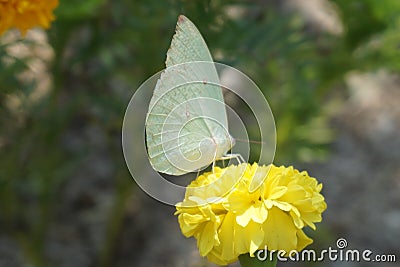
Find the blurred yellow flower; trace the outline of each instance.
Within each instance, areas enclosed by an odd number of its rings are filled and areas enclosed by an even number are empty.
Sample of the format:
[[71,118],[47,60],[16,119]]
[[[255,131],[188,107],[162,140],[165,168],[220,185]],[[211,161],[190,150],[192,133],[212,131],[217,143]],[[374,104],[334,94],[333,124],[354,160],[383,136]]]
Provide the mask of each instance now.
[[18,28],[24,35],[27,30],[33,27],[38,26],[45,28],[49,28],[51,20],[54,20],[53,10],[58,6],[58,0],[0,0],[0,34],[1,34],[12,27]]
[[[301,229],[307,225],[315,229],[314,223],[322,220],[321,214],[327,208],[324,198],[320,193],[322,186],[316,179],[309,176],[307,172],[300,172],[292,167],[260,166],[255,162],[253,165],[248,164],[232,165],[223,169],[216,167],[214,173],[208,172],[200,176],[187,187],[185,199],[176,205],[179,224],[182,232],[187,237],[195,236],[201,256],[206,256],[211,261],[220,265],[225,265],[237,261],[239,255],[249,253],[252,257],[255,251],[266,248],[270,250],[284,250],[288,252],[295,250],[299,251],[313,242]],[[258,188],[253,188],[252,179],[263,181]]]

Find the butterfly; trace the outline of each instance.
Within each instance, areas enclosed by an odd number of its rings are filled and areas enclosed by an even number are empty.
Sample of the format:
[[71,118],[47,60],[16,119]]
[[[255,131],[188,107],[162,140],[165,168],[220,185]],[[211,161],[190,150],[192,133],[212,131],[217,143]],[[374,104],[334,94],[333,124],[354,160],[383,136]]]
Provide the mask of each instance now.
[[226,109],[217,71],[209,50],[202,36],[194,24],[186,16],[180,15],[177,22],[176,31],[167,54],[166,63],[166,68],[161,75],[156,85],[150,102],[145,124],[147,152],[152,168],[159,172],[172,175],[181,175],[202,169],[217,161],[237,157],[226,153],[234,146],[235,141],[228,132],[228,123]]

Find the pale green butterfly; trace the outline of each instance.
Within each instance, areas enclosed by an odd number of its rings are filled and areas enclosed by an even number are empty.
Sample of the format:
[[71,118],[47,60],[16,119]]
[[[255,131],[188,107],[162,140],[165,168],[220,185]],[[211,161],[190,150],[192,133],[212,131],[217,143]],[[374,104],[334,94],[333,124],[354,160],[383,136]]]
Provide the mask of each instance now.
[[234,144],[234,140],[227,131],[228,127],[227,116],[221,87],[219,85],[219,78],[210,53],[204,40],[195,25],[185,16],[181,15],[178,20],[175,33],[170,48],[167,53],[166,68],[158,81],[151,99],[146,119],[146,138],[148,154],[151,165],[156,171],[173,175],[180,175],[202,169],[218,160],[236,157],[238,155],[226,155]]

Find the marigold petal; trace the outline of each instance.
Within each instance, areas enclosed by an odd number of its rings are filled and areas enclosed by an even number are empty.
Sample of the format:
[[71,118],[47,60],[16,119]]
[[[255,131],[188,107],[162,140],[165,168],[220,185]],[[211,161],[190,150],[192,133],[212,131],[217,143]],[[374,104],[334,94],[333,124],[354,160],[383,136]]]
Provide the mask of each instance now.
[[298,230],[297,233],[298,242],[297,240],[297,246],[296,250],[299,251],[303,250],[304,248],[314,242],[313,241],[313,240],[306,235],[303,230]]
[[292,205],[286,202],[278,201],[273,201],[273,205],[284,211],[290,211],[292,209]]
[[313,213],[303,213],[302,215],[302,219],[305,223],[305,224],[309,226],[314,230],[316,229],[314,222],[319,222],[323,219],[322,218],[321,214],[316,212],[311,212]]
[[289,189],[285,186],[278,186],[274,187],[271,191],[269,196],[268,197],[268,198],[274,200],[272,199],[277,199],[284,195],[287,191]]
[[239,213],[248,209],[251,205],[251,201],[247,196],[247,195],[242,193],[237,190],[235,190],[229,195],[228,200],[228,202],[224,204],[225,208],[233,212],[239,212]]
[[255,222],[262,223],[268,218],[268,210],[266,206],[263,202],[259,202],[259,209],[258,207],[259,211],[258,210],[259,214],[259,220]]
[[296,184],[294,185],[289,186],[287,191],[284,195],[279,198],[280,201],[284,201],[289,203],[293,203],[299,200],[304,198],[306,194],[306,192],[302,186]]
[[214,245],[216,237],[216,234],[214,230],[214,226],[213,223],[206,223],[202,232],[198,239],[198,246],[200,253],[201,256],[206,256],[212,249]]
[[268,199],[264,201],[264,203],[267,208],[267,209],[271,209],[274,205],[274,202],[272,200]]
[[234,239],[235,249],[236,255],[244,254],[246,253],[250,253],[250,255],[253,255],[255,251],[261,248],[263,243],[264,237],[263,230],[261,224],[256,223],[251,221],[245,228],[239,225],[235,225],[234,232]]
[[250,238],[250,245],[248,249],[250,256],[254,256],[254,252],[261,248],[264,238],[263,231],[260,224],[255,223],[251,223],[250,225],[249,223],[247,230],[249,234]]
[[293,211],[295,210],[291,210],[289,214],[290,214],[296,227],[299,229],[303,228],[304,227],[304,223],[300,216]]
[[251,204],[248,209],[244,210],[245,211],[241,214],[238,214],[236,217],[236,221],[240,226],[245,227],[246,227],[252,218],[254,215],[254,217],[256,216],[255,214],[256,212],[253,206]]
[[283,250],[288,251],[296,249],[297,242],[297,238],[296,233],[297,233],[297,229],[294,225],[293,221],[287,213],[275,207],[269,210],[269,214],[268,218],[263,225],[263,229],[265,233],[265,244],[267,244],[269,250]]
[[237,257],[234,250],[234,246],[235,244],[234,239],[235,219],[235,215],[232,213],[227,213],[227,214],[224,218],[220,228],[219,234],[221,245],[222,243],[221,254],[222,258],[227,259],[231,259]]

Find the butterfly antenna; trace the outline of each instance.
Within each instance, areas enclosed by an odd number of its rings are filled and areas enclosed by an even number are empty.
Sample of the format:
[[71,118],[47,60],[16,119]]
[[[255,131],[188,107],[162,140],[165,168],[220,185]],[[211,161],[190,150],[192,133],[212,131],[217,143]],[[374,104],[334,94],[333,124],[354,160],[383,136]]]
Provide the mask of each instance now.
[[248,140],[235,138],[236,141],[249,143],[256,144],[265,144],[267,143],[262,141]]
[[245,161],[241,154],[237,154],[237,155],[239,159],[239,161],[238,159],[239,163],[245,163]]

